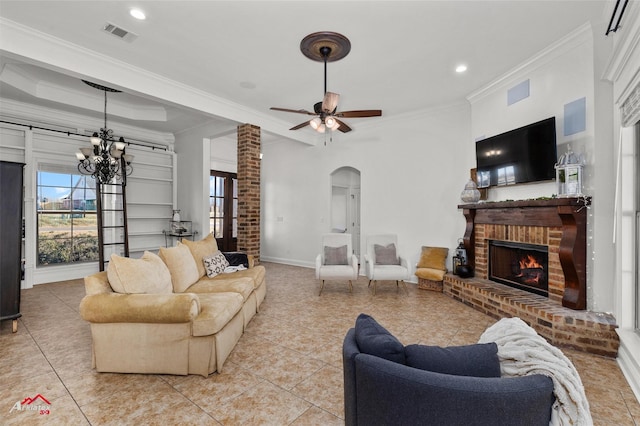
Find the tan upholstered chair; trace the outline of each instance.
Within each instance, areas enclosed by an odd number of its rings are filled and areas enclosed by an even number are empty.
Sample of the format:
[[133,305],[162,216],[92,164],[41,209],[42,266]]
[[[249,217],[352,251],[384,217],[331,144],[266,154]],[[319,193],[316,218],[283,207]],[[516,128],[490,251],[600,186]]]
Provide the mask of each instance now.
[[343,233],[331,233],[322,235],[322,245],[321,252],[316,258],[316,279],[322,280],[321,288],[319,294],[321,294],[324,286],[325,280],[348,280],[351,292],[353,287],[352,280],[356,280],[358,275],[358,261],[352,250],[352,238],[351,234]]
[[395,281],[398,287],[401,281],[406,291],[406,283],[403,281],[409,277],[409,264],[406,258],[398,255],[397,248],[397,236],[394,234],[386,234],[382,235],[371,235],[367,237],[366,245],[365,264],[366,274],[369,279],[369,287],[373,281],[374,287],[374,295],[376,292],[376,285],[378,280],[388,280]]
[[435,247],[423,246],[420,259],[416,267],[415,275],[419,278],[418,287],[422,289],[442,291],[444,275],[447,273],[446,262],[449,249],[444,247]]

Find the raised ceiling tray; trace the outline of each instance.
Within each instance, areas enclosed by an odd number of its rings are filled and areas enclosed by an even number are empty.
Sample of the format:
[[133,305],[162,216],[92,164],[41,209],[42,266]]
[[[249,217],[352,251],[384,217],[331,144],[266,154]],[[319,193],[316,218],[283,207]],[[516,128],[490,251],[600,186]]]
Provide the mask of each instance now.
[[336,32],[317,32],[308,35],[301,40],[300,49],[303,54],[310,59],[321,62],[326,61],[323,52],[327,50],[322,48],[329,48],[330,50],[326,58],[327,62],[337,61],[345,57],[350,51],[351,45],[348,38]]

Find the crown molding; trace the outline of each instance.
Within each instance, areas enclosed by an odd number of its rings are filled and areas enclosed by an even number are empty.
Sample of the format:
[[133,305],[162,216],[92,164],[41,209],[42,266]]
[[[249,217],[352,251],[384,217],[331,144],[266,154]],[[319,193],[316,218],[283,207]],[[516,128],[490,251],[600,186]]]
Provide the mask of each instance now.
[[[612,33],[615,41],[613,51],[606,67],[603,73],[602,78],[614,83],[618,82],[623,72],[628,66],[632,65],[634,59],[637,60],[636,56],[640,49],[640,3],[634,2],[628,4],[627,14],[623,25],[618,32]],[[627,84],[616,101],[618,103],[623,102],[636,85],[640,83],[640,73],[636,73]]]
[[293,135],[289,131],[290,124],[266,114],[184,84],[69,42],[7,19],[0,17],[0,50],[16,56],[30,63],[80,78],[89,79],[98,83],[134,94],[139,94],[165,101],[171,104],[183,106],[239,123],[250,123],[276,134],[310,145],[315,145],[315,139],[304,133]]
[[472,104],[500,90],[503,90],[543,66],[555,59],[571,51],[577,47],[584,44],[593,42],[592,27],[589,21],[577,28],[564,37],[543,49],[525,61],[486,85],[468,95],[467,100]]

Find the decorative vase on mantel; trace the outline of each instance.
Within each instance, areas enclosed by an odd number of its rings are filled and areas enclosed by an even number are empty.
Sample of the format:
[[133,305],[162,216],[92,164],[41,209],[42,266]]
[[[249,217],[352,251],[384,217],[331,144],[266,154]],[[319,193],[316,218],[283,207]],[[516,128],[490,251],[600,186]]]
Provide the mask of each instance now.
[[465,187],[461,194],[461,201],[466,204],[467,203],[475,203],[479,201],[481,195],[474,180],[470,179],[465,186]]

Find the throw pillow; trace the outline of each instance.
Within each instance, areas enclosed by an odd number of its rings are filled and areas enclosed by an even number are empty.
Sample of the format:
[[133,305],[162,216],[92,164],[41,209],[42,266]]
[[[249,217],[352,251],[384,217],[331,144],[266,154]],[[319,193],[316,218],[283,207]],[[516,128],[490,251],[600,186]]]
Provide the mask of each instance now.
[[438,247],[431,247],[423,246],[420,259],[417,265],[418,268],[429,268],[441,270],[446,270],[446,261],[448,254],[448,248]]
[[356,318],[355,329],[355,335],[356,341],[361,352],[389,360],[401,364],[405,364],[405,356],[404,347],[398,339],[390,333],[373,318],[370,316],[362,313]]
[[374,244],[375,264],[382,265],[399,265],[399,260],[396,251],[396,247],[394,243],[387,244],[389,245],[383,246],[378,244]]
[[122,257],[115,254],[111,254],[107,269],[107,276],[110,284],[114,292],[128,294],[138,294],[142,293],[153,294],[167,294],[173,292],[170,272],[160,257],[146,250],[143,255],[138,259]]
[[169,248],[160,248],[159,255],[167,266],[171,274],[171,278],[174,292],[181,293],[188,289],[191,285],[198,281],[200,277],[198,272],[196,263],[188,247],[180,242],[178,242],[177,246]]
[[219,251],[212,255],[204,257],[203,261],[206,271],[208,277],[212,278],[221,273],[230,265],[226,258],[222,252]]
[[348,265],[347,252],[347,244],[339,247],[334,247],[324,246],[324,265]]
[[497,352],[497,346],[493,341],[492,343],[461,346],[444,347],[420,345],[407,345],[405,348],[406,364],[412,367],[438,373],[462,376],[483,377],[500,377],[500,364]]
[[182,241],[190,250],[196,264],[198,272],[200,278],[204,276],[206,272],[202,259],[207,256],[212,255],[218,251],[217,241],[216,240],[212,233],[211,233],[205,238],[196,242],[185,239]]
[[446,270],[420,267],[418,267],[415,272],[415,275],[420,278],[427,280],[436,281],[443,281]]
[[247,254],[242,252],[223,252],[223,254],[229,263],[230,266],[237,266],[242,265],[246,268],[250,267]]

